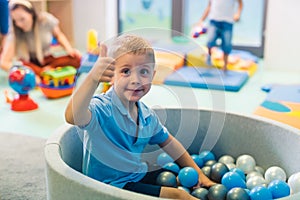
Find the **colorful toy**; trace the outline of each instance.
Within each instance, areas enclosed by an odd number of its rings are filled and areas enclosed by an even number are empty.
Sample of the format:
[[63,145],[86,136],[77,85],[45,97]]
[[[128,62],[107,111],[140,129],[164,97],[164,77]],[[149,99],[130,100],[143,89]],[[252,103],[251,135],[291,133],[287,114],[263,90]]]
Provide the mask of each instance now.
[[193,38],[197,38],[203,34],[205,34],[207,32],[207,28],[202,26],[195,26],[192,30],[192,34]]
[[35,88],[36,83],[35,82],[35,75],[34,73],[31,69],[26,67],[22,65],[16,65],[10,70],[9,75],[9,84],[18,94],[12,101],[7,95],[7,102],[11,103],[11,109],[15,111],[26,111],[33,110],[38,108],[38,106],[28,95],[29,91]]
[[39,85],[42,91],[47,98],[58,98],[70,95],[73,92],[76,72],[77,72],[75,68],[71,66],[68,66],[64,67],[57,67],[59,68],[49,70],[42,73],[42,83]]

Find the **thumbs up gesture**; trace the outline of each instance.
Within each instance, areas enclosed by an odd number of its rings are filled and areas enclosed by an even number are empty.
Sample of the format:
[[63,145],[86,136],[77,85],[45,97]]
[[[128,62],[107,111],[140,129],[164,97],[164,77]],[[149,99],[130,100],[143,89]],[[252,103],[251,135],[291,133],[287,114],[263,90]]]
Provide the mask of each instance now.
[[115,65],[114,67],[115,61],[116,60],[112,58],[107,56],[107,46],[103,44],[101,44],[100,47],[99,56],[93,67],[90,72],[93,80],[99,82],[111,82],[114,75]]

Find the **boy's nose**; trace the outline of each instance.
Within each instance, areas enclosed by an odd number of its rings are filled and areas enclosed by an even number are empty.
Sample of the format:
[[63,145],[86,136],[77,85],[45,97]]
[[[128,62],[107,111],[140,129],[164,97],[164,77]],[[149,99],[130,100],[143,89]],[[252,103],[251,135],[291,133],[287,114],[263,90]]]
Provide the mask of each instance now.
[[140,77],[138,73],[134,72],[130,74],[132,75],[130,77],[131,83],[135,84],[140,83]]

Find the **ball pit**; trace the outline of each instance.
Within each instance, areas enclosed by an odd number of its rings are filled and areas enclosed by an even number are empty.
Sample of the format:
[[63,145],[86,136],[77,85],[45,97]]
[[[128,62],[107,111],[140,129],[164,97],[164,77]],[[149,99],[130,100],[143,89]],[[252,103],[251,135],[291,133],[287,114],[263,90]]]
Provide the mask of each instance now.
[[[208,110],[182,109],[155,109],[158,115],[166,126],[175,137],[182,142],[191,154],[195,154],[208,149],[215,153],[216,159],[226,154],[236,158],[241,155],[247,154],[253,156],[257,164],[265,170],[273,166],[278,166],[285,170],[287,178],[300,171],[300,149],[298,148],[300,140],[300,131],[280,123],[258,117],[251,117],[234,114]],[[63,125],[56,133],[48,139],[45,147],[46,169],[47,193],[47,198],[56,200],[65,199],[95,199],[112,200],[129,199],[133,200],[142,199],[148,200],[161,199],[131,192],[113,187],[92,179],[86,176],[81,173],[82,153],[82,132],[73,126],[67,125]],[[162,152],[155,146],[147,146],[142,158],[151,163],[155,163],[158,155]],[[300,193],[295,186],[294,191],[298,192],[287,197],[279,198],[281,200],[293,200],[300,199]],[[296,178],[300,178],[297,174],[289,181],[297,184]],[[207,135],[216,137],[216,139],[206,138]],[[196,122],[190,119],[197,119]],[[221,124],[219,120],[223,120]]]

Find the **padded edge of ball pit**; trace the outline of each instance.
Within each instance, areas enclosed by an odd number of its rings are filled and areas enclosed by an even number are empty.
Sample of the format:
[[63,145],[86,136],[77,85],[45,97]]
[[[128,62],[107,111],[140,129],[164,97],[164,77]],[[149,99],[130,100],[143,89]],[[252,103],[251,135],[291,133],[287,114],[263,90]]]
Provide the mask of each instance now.
[[142,199],[149,200],[156,200],[160,199],[128,191],[111,186],[100,182],[88,177],[81,173],[82,151],[82,138],[83,132],[77,130],[80,130],[74,126],[68,125],[62,125],[53,136],[47,140],[44,151],[46,163],[46,175],[47,197],[48,200],[67,200],[65,199],[80,200],[84,199],[87,200],[91,199],[112,200],[138,200]]
[[[260,117],[252,117],[216,111],[206,110],[184,109],[173,109],[155,109],[158,115],[171,133],[175,135],[191,153],[197,153],[202,150],[207,149],[213,146],[212,150],[218,158],[225,153],[229,154],[235,157],[242,154],[249,154],[253,156],[259,165],[265,168],[275,165],[282,167],[286,171],[288,176],[299,171],[300,153],[298,146],[300,139],[300,130]],[[135,200],[140,199],[151,200],[160,199],[157,198],[135,193],[117,188],[92,179],[80,173],[81,169],[82,155],[82,143],[81,138],[83,133],[73,126],[68,125],[64,125],[55,132],[55,134],[48,139],[45,148],[46,171],[47,195],[48,199],[62,200],[69,199],[94,199],[113,200],[128,199]],[[146,152],[153,152],[143,154],[143,158],[150,162],[154,163],[161,150],[157,150],[157,146],[147,146]],[[293,200],[300,199],[300,192],[291,196],[279,199],[282,200]],[[222,133],[216,140],[212,139],[216,133]],[[206,134],[210,137],[205,139]],[[189,119],[197,119],[193,121]],[[203,141],[203,143],[197,141]]]

